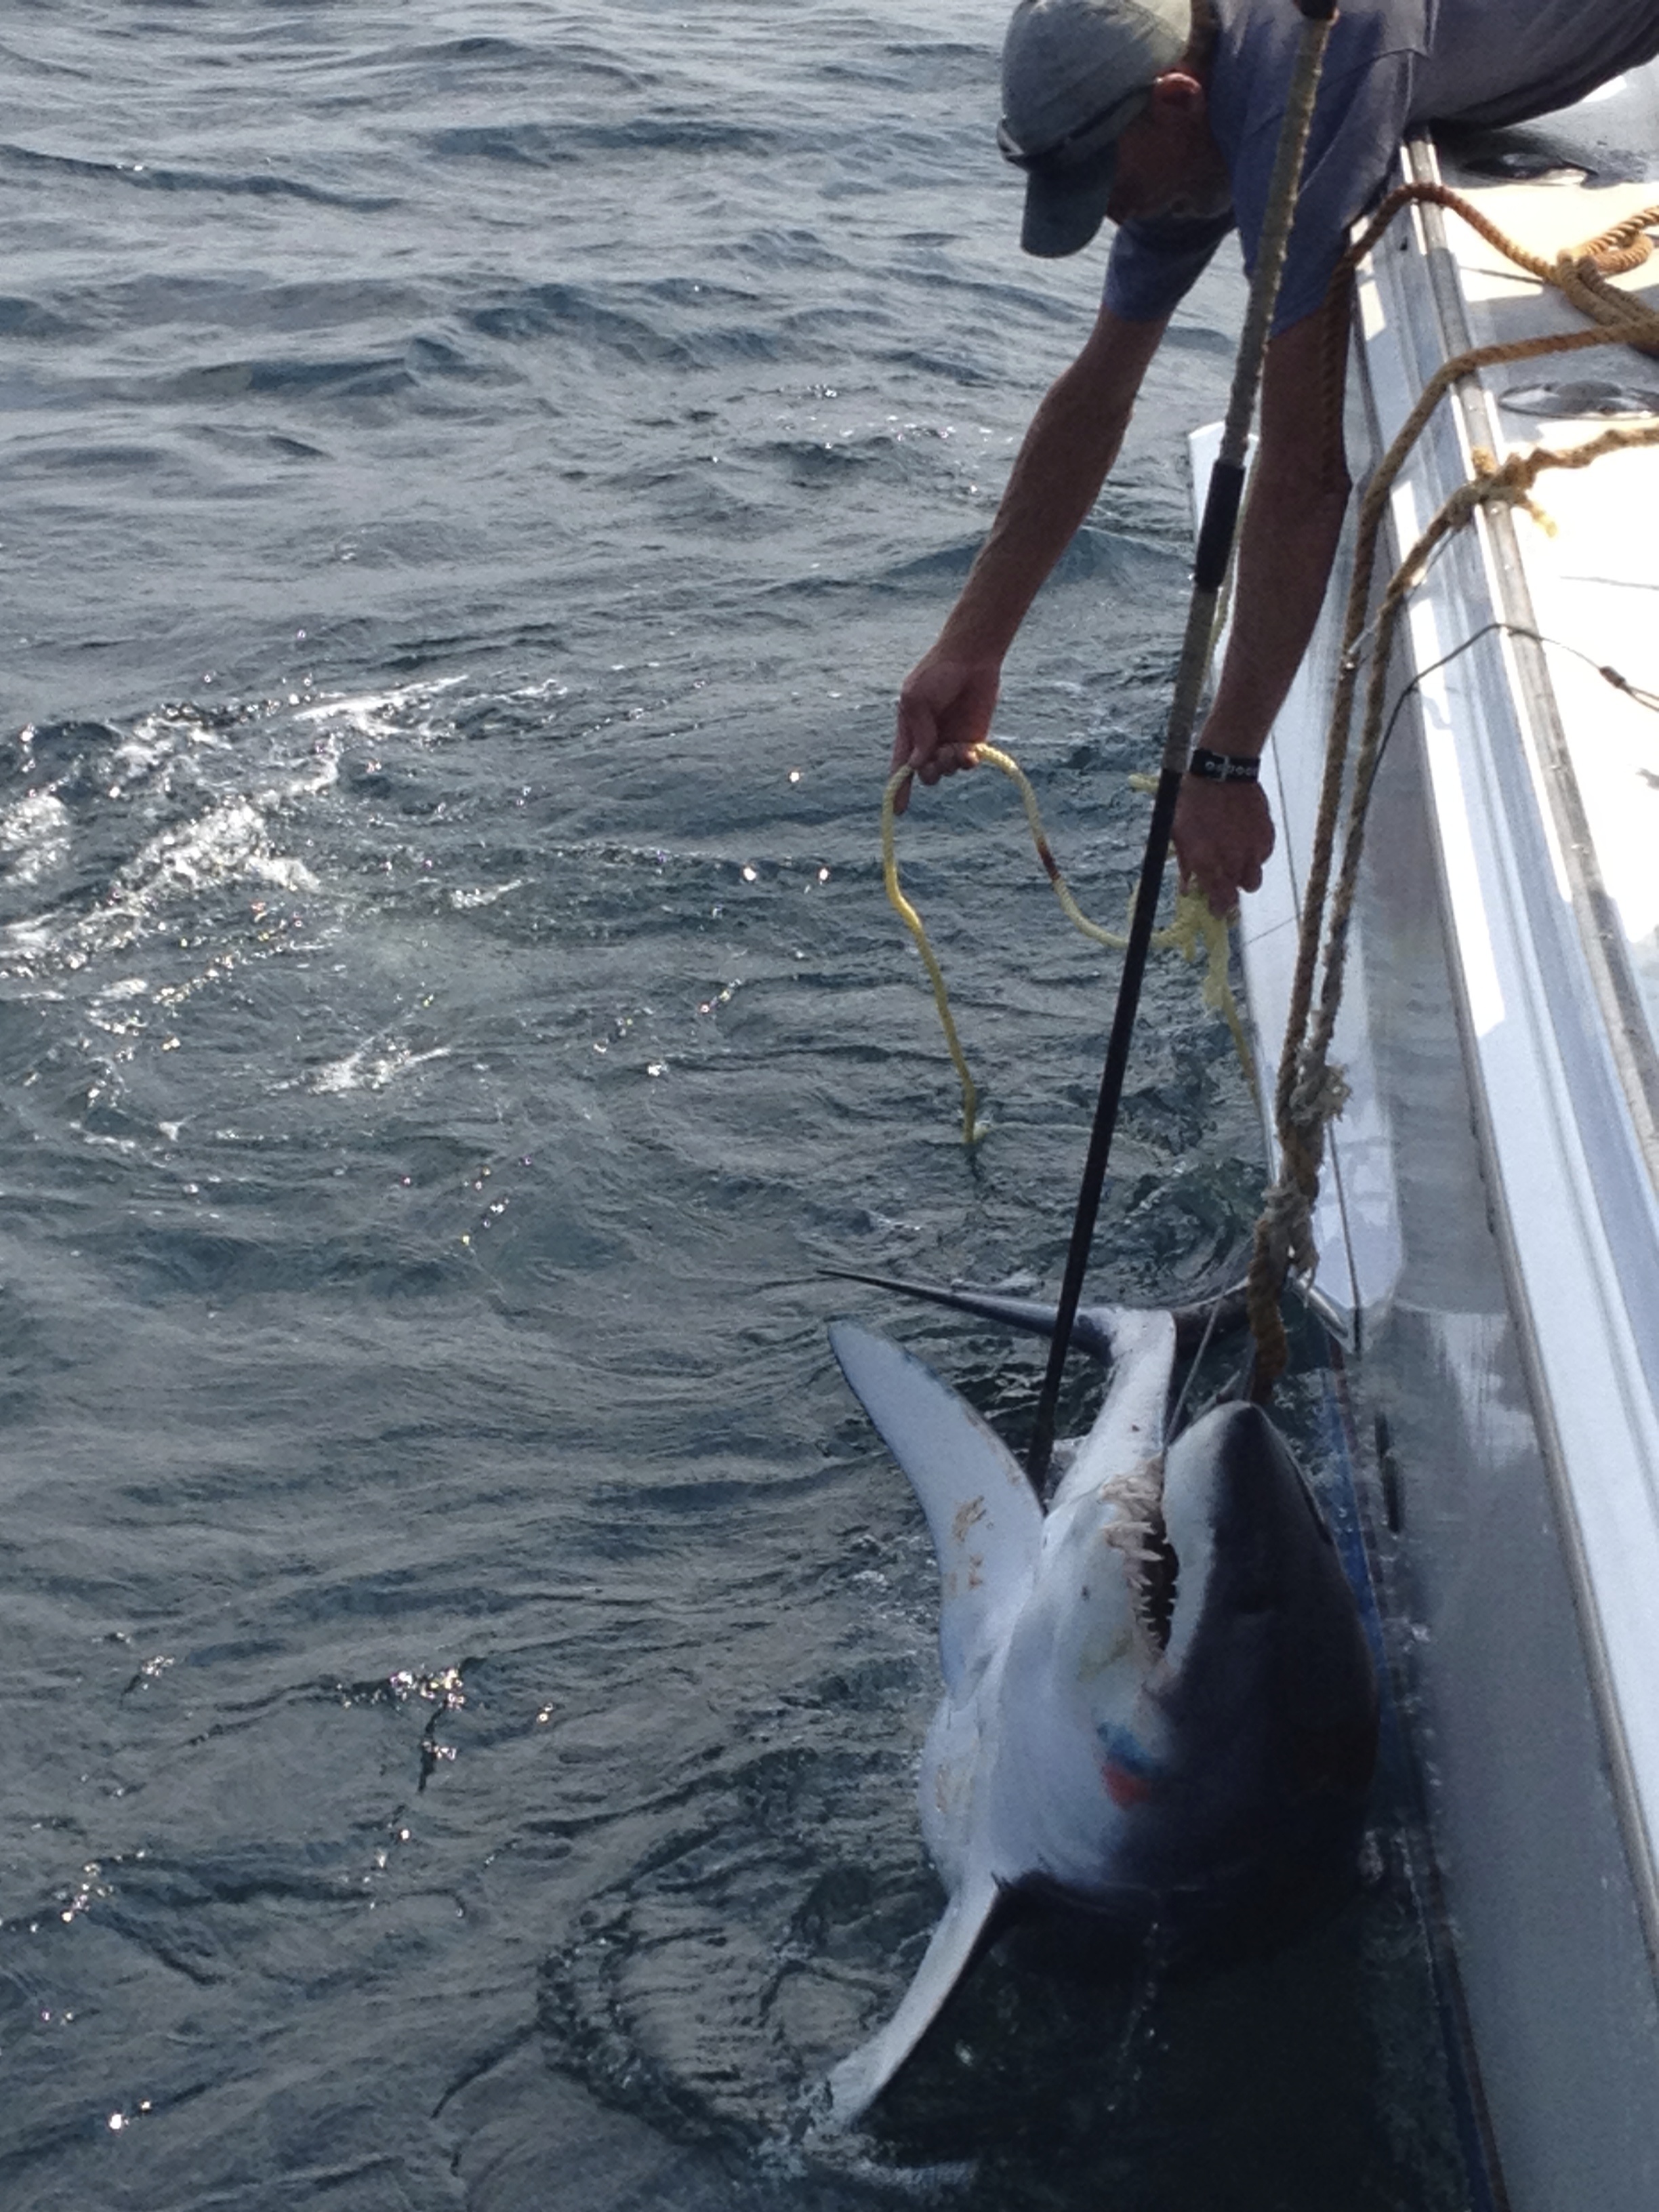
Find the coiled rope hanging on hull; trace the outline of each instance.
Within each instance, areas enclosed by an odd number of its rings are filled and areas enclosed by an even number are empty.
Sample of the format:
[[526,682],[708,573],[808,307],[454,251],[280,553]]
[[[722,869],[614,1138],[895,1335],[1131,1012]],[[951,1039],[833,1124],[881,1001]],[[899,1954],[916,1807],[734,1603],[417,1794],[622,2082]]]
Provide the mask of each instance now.
[[[1255,1227],[1249,1282],[1249,1321],[1256,1344],[1255,1395],[1265,1401],[1289,1359],[1279,1298],[1291,1271],[1310,1277],[1316,1263],[1311,1227],[1329,1122],[1341,1112],[1347,1088],[1329,1053],[1341,996],[1366,818],[1382,736],[1392,648],[1407,599],[1438,547],[1486,505],[1519,506],[1545,522],[1530,494],[1547,470],[1583,468],[1611,452],[1659,445],[1659,423],[1609,429],[1577,447],[1516,453],[1499,464],[1489,452],[1474,452],[1474,476],[1445,501],[1386,584],[1374,619],[1370,612],[1378,536],[1395,483],[1441,399],[1455,383],[1489,366],[1616,343],[1659,355],[1659,314],[1608,281],[1650,258],[1659,205],[1640,210],[1587,243],[1546,260],[1509,237],[1465,198],[1443,185],[1414,181],[1394,191],[1345,257],[1333,280],[1328,375],[1334,382],[1341,363],[1340,314],[1352,272],[1404,207],[1429,202],[1456,214],[1505,256],[1591,319],[1594,328],[1471,349],[1437,370],[1373,475],[1362,501],[1336,686],[1327,732],[1324,766],[1288,1017],[1273,1104],[1281,1164]],[[1359,673],[1369,656],[1370,667],[1336,884],[1330,883]]]

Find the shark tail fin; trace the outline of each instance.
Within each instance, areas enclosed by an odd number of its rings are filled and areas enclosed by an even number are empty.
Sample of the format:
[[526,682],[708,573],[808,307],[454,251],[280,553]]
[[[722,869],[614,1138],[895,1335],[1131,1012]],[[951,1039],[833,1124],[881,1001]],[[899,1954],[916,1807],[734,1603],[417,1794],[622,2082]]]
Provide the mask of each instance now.
[[979,1870],[971,1874],[953,1897],[938,1924],[916,1973],[892,2018],[879,2032],[835,2067],[830,2077],[832,2127],[854,2126],[910,2057],[965,1972],[991,1938],[1002,1893],[992,1875]]

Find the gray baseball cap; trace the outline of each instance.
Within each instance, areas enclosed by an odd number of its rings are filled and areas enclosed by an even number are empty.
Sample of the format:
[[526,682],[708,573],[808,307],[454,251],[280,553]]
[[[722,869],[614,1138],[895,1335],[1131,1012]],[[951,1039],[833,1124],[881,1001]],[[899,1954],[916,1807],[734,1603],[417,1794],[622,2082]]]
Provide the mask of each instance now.
[[1002,69],[1003,111],[997,142],[1006,158],[1026,171],[1028,180],[1021,243],[1026,252],[1052,258],[1078,252],[1093,238],[1104,217],[1114,177],[1118,137],[1146,108],[1152,81],[1177,63],[1188,48],[1192,24],[1191,0],[1018,0],[1005,42]]

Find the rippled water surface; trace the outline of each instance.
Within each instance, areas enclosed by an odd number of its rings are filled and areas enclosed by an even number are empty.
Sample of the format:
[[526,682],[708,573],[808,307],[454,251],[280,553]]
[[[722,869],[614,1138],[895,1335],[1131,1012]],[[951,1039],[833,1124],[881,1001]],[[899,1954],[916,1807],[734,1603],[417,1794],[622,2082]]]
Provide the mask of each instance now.
[[[1058,1277],[1111,976],[1056,915],[1004,786],[981,775],[918,806],[904,835],[996,1128],[970,1162],[928,1001],[880,893],[875,807],[894,689],[963,575],[1035,398],[1086,329],[1100,266],[1020,260],[1017,183],[990,152],[1000,6],[561,6],[553,0],[14,0],[3,12],[4,729],[0,733],[0,1340],[8,1740],[0,1788],[0,2188],[7,2207],[803,2207],[1455,2208],[1462,2203],[1425,1970],[1385,1822],[1367,1898],[1299,1953],[1194,1989],[1076,1990],[987,1966],[870,2133],[830,2147],[811,2133],[813,2086],[894,2001],[938,1909],[911,1803],[913,1756],[936,1688],[932,1562],[908,1493],[832,1371],[823,1323],[849,1307],[897,1325],[1013,1432],[1030,1414],[1036,1356],[981,1327],[902,1315],[818,1272],[848,1265],[1027,1284]],[[1030,767],[1085,904],[1109,918],[1126,901],[1186,574],[1182,431],[1215,410],[1239,302],[1229,267],[1182,313],[1115,480],[1011,663],[1002,734]],[[1254,1213],[1258,1141],[1227,1041],[1182,972],[1154,975],[1101,1239],[1100,1288],[1160,1301],[1226,1274]],[[1320,1463],[1316,1386],[1299,1435]]]

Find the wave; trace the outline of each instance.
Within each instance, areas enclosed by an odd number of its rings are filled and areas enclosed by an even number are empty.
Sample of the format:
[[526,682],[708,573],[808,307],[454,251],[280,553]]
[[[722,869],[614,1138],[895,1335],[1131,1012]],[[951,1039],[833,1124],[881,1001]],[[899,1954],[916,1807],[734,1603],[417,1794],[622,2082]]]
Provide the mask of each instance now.
[[441,159],[483,159],[533,167],[547,167],[579,161],[580,154],[568,142],[569,135],[555,125],[531,123],[458,126],[431,134],[424,141],[428,151]]
[[595,150],[714,152],[773,156],[799,145],[797,136],[787,140],[780,131],[754,126],[724,123],[693,116],[653,115],[635,118],[621,123],[577,126],[568,133],[574,145]]
[[354,57],[348,67],[375,70],[396,66],[482,63],[487,66],[481,75],[489,75],[489,64],[500,64],[517,78],[538,71],[556,76],[563,82],[576,78],[616,84],[634,91],[644,91],[659,81],[656,71],[621,61],[600,47],[560,36],[556,42],[532,43],[497,35],[473,34],[404,47],[378,49]]
[[39,338],[75,337],[82,334],[86,325],[72,320],[32,300],[15,295],[0,295],[0,336]]
[[340,193],[289,178],[258,173],[225,173],[126,162],[92,161],[81,157],[51,153],[0,141],[0,167],[55,176],[76,176],[100,182],[113,182],[141,190],[293,198],[315,204],[362,211],[380,211],[399,204],[395,196]]
[[[635,361],[695,367],[722,361],[775,358],[781,349],[776,332],[759,326],[757,318],[765,304],[751,295],[678,278],[607,289],[557,282],[524,287],[465,315],[466,325],[486,337],[513,342],[556,337],[573,337]],[[698,309],[738,304],[751,311],[746,322],[692,332],[667,326],[665,319],[647,311],[659,306]]]

